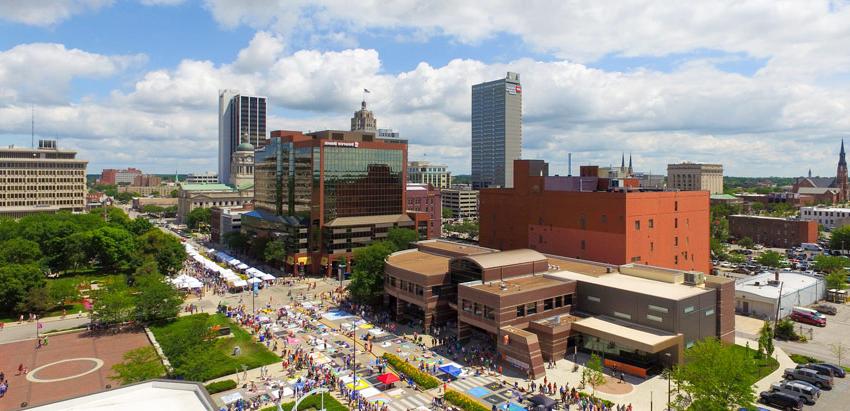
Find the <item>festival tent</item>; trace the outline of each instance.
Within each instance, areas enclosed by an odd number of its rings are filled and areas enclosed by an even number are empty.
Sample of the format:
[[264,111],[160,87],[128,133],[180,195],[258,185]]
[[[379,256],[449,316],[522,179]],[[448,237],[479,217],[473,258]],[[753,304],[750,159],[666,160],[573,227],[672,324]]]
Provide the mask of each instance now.
[[381,375],[377,376],[378,381],[379,381],[384,384],[389,385],[399,381],[399,377],[392,373],[386,373]]
[[262,280],[255,278],[249,278],[247,281],[248,284],[261,283],[262,281]]
[[229,261],[233,259],[233,257],[223,252],[222,252],[218,251],[220,252],[215,253],[215,255],[219,260],[224,261]]
[[244,280],[240,279],[236,279],[238,280],[233,280],[231,284],[232,287],[245,287],[249,284]]
[[276,279],[276,277],[272,275],[265,273],[261,273],[258,277],[265,281],[272,281]]
[[196,255],[193,255],[193,259],[198,262],[204,265],[207,260],[202,256],[198,254],[194,254]]
[[236,267],[241,270],[245,270],[249,268],[249,266],[248,265],[244,263],[241,263],[236,266]]
[[253,277],[259,276],[262,272],[259,270],[253,267],[251,267],[247,269],[246,268],[245,273]]
[[451,376],[456,378],[459,377],[462,372],[461,368],[453,364],[450,364],[439,367],[439,370]]

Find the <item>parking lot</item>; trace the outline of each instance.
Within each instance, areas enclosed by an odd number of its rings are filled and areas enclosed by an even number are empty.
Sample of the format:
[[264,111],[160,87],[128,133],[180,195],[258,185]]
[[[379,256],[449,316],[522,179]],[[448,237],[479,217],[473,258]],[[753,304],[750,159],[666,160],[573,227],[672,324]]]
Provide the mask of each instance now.
[[[839,362],[831,346],[841,343],[846,347],[847,352],[842,360],[842,365],[850,364],[850,305],[825,303],[837,307],[837,313],[834,317],[827,315],[827,327],[816,327],[802,324],[803,335],[810,339],[806,343],[777,341],[776,344],[789,354],[802,354],[825,361],[835,363]],[[799,332],[800,324],[796,323],[795,328]]]

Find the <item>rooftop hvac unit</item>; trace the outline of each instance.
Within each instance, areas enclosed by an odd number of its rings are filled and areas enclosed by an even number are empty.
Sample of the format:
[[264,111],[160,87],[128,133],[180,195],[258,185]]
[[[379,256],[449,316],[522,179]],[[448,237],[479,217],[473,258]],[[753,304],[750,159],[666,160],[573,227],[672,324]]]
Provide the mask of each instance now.
[[704,276],[702,273],[694,272],[684,272],[684,283],[691,285],[701,284],[704,280]]

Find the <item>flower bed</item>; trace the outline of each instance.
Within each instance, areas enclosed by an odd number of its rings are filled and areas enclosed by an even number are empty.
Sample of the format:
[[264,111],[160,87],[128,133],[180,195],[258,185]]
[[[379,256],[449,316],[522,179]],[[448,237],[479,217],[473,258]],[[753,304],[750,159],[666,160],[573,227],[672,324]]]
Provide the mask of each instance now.
[[424,389],[430,389],[439,387],[441,383],[438,379],[422,371],[400,358],[390,353],[384,353],[382,357],[394,368],[401,373],[413,379],[415,383]]
[[486,407],[480,403],[466,395],[453,390],[448,390],[444,395],[444,399],[448,402],[466,411],[490,411],[490,408]]

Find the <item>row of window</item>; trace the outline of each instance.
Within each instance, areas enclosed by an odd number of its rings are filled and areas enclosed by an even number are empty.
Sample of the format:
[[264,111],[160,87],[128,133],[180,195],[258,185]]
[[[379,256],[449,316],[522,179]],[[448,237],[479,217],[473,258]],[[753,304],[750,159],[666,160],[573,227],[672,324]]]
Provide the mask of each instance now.
[[[543,312],[549,311],[553,309],[565,306],[572,305],[573,294],[569,294],[567,295],[554,297],[543,300],[542,308]],[[538,313],[538,301],[526,304],[516,306],[516,316],[521,317],[533,315]]]
[[[424,288],[420,285],[404,280],[398,280],[394,277],[390,276],[387,276],[386,279],[391,287],[395,288],[412,293],[418,296],[424,296]],[[438,287],[434,287],[435,289]]]

